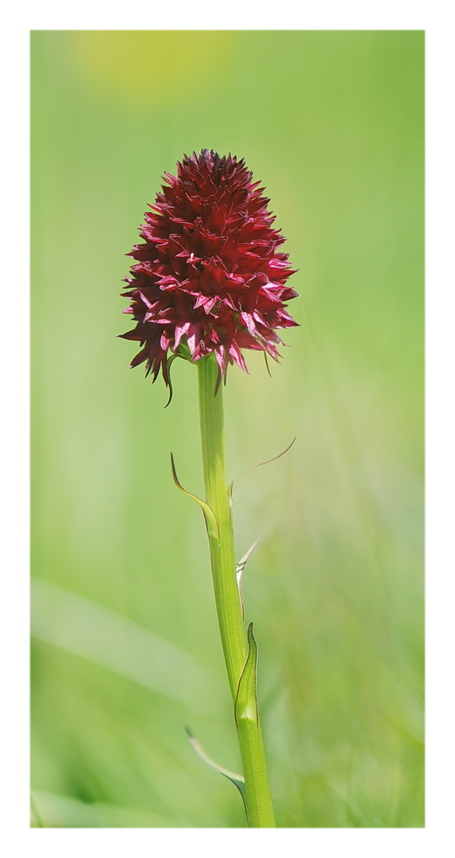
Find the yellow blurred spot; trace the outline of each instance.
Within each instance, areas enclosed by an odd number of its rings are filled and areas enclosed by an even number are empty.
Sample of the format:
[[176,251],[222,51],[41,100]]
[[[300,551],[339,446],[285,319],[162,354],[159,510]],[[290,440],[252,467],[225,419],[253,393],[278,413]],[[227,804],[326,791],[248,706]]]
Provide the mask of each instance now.
[[231,51],[233,33],[229,31],[74,31],[72,40],[73,54],[75,61],[85,76],[90,78],[91,84],[100,87],[114,95],[138,102],[163,102],[185,91],[191,91],[197,105],[199,90],[206,90],[215,82]]

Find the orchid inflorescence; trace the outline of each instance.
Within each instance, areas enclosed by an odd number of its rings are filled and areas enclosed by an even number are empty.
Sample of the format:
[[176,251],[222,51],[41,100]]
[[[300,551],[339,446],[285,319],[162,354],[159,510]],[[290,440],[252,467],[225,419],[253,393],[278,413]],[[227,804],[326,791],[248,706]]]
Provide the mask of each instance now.
[[132,315],[137,324],[134,329],[122,335],[126,339],[140,342],[142,348],[132,361],[131,367],[145,362],[147,374],[152,372],[154,381],[161,370],[165,383],[169,384],[169,353],[196,361],[214,352],[221,374],[225,379],[228,365],[235,363],[247,371],[242,349],[262,350],[276,360],[280,357],[278,347],[282,342],[276,331],[298,324],[288,314],[285,303],[298,294],[285,283],[294,272],[288,263],[288,254],[278,251],[285,239],[272,225],[275,219],[267,209],[269,201],[243,161],[233,156],[222,157],[204,148],[199,155],[185,156],[177,166],[177,177],[165,172],[166,183],[146,215],[139,233],[146,243],[136,245],[129,255],[136,260],[126,281],[129,289],[123,294],[132,302],[124,312]]

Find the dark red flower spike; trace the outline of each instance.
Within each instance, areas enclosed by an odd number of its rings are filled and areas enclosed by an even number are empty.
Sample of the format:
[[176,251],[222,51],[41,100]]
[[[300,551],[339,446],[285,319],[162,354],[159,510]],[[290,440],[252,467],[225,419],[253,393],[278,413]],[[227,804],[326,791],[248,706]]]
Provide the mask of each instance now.
[[126,281],[130,286],[124,294],[132,302],[124,312],[132,315],[137,325],[122,337],[140,342],[142,348],[132,361],[131,367],[146,361],[146,375],[152,371],[154,382],[161,369],[165,383],[169,384],[169,352],[196,361],[214,351],[221,375],[225,379],[228,365],[236,363],[247,372],[242,349],[261,350],[276,360],[280,357],[277,346],[282,342],[275,330],[298,324],[287,314],[286,303],[298,294],[285,283],[294,272],[288,264],[288,254],[277,251],[285,239],[272,225],[275,219],[266,208],[269,202],[243,161],[231,156],[221,157],[213,151],[203,150],[200,154],[182,158],[176,177],[166,173],[163,187],[140,229],[144,244],[136,245],[130,255],[136,260]]

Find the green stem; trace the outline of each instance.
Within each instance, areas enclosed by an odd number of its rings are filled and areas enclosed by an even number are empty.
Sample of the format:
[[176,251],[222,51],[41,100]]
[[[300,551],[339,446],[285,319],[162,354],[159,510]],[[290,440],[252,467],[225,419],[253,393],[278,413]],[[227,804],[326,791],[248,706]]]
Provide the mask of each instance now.
[[253,827],[274,827],[275,823],[262,734],[257,708],[256,689],[256,649],[252,632],[246,638],[241,600],[237,582],[233,532],[225,470],[222,386],[215,392],[219,372],[215,359],[211,356],[198,361],[200,418],[204,477],[207,504],[211,507],[218,524],[218,537],[209,534],[210,553],[216,605],[223,650],[233,701],[246,790],[246,805],[249,824]]

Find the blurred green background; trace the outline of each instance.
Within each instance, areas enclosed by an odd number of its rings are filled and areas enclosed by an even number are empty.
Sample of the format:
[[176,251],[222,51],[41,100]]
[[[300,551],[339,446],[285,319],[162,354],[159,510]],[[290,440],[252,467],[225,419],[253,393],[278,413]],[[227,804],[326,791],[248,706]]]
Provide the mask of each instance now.
[[206,147],[240,156],[265,184],[297,274],[291,280],[301,296],[289,306],[301,327],[288,331],[283,359],[268,378],[261,356],[247,355],[251,375],[230,369],[225,402],[229,477],[282,451],[296,435],[294,447],[279,461],[241,475],[236,483],[234,517],[239,557],[259,535],[261,540],[243,578],[247,621],[254,620],[260,655],[259,694],[278,822],[281,827],[422,827],[423,823],[423,35],[420,31],[36,31],[32,33],[32,825],[71,827],[244,827],[241,799],[230,783],[203,765],[188,743],[184,727],[189,726],[210,756],[235,771],[240,765],[215,615],[204,525],[199,509],[174,488],[168,454],[173,450],[181,483],[194,493],[203,493],[199,450],[196,371],[180,360],[173,366],[174,400],[165,412],[166,390],[128,367],[136,348],[115,336],[130,328],[119,293],[146,204],[153,203],[164,171],[172,172],[183,154]]

